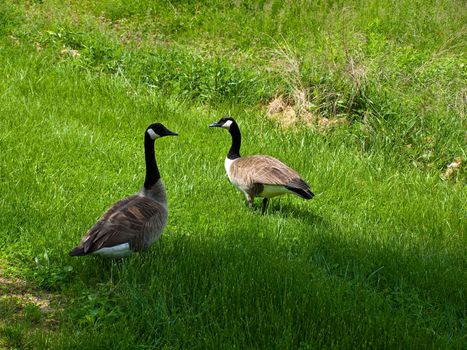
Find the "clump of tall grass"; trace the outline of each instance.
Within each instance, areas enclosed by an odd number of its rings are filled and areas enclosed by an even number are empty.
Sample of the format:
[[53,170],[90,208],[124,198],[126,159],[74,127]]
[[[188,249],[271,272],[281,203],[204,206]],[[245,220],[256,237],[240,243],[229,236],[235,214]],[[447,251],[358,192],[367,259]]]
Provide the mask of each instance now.
[[[277,44],[278,48],[272,51],[273,71],[281,81],[282,89],[278,95],[283,99],[288,107],[280,107],[283,114],[271,113],[275,119],[282,118],[282,125],[299,124],[308,125],[312,124],[317,125],[317,130],[329,130],[330,126],[351,124],[347,129],[347,135],[365,152],[371,149],[379,149],[391,154],[403,165],[434,169],[440,171],[457,158],[462,156],[462,121],[465,108],[458,98],[451,98],[453,105],[442,111],[429,101],[424,100],[426,93],[422,91],[421,95],[417,95],[407,83],[406,78],[417,84],[416,79],[424,79],[430,88],[442,71],[427,78],[428,72],[433,70],[433,66],[439,66],[440,61],[427,62],[424,54],[411,51],[399,51],[391,58],[373,57],[365,51],[368,46],[375,47],[375,41],[386,39],[374,37],[362,40],[359,36],[358,40],[344,41],[341,46],[341,57],[332,63],[322,60],[313,53],[308,54],[294,50],[286,41]],[[413,71],[414,76],[410,77],[393,76],[404,59],[412,65],[416,62],[420,62],[421,66]],[[450,70],[455,65],[456,59],[444,63],[440,66]],[[274,112],[279,103],[276,98],[269,106]],[[452,143],[448,144],[442,141],[447,135],[451,135]],[[426,111],[421,106],[424,101],[429,107]],[[407,59],[406,52],[411,52],[411,58]],[[434,111],[439,111],[441,115],[434,115]],[[289,112],[291,107],[295,113]],[[398,80],[402,84],[397,86]]]

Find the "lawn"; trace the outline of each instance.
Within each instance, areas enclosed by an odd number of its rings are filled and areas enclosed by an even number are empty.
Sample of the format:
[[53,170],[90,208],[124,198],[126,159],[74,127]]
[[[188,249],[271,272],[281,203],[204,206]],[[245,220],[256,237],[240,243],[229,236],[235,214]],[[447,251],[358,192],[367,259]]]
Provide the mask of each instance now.
[[[467,347],[467,246],[465,146],[467,8],[464,1],[285,1],[155,1],[4,1],[0,5],[0,348],[11,349],[149,349],[226,349],[409,348],[462,349]],[[169,221],[163,235],[148,252],[117,261],[92,256],[71,259],[68,253],[105,209],[118,200],[139,190],[145,179],[143,140],[145,127],[154,122],[161,122],[180,136],[156,141],[156,154],[168,195]],[[269,154],[285,162],[308,180],[316,197],[310,202],[291,196],[272,199],[266,213],[246,207],[242,195],[228,182],[223,164],[231,141],[227,131],[208,129],[208,125],[228,113],[236,118],[242,132],[242,155]]]

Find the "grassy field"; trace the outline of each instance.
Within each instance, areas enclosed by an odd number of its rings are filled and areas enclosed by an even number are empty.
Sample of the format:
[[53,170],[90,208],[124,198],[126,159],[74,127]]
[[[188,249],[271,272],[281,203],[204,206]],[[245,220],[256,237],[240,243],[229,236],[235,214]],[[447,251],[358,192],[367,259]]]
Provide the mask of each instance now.
[[[465,146],[467,8],[464,1],[244,1],[124,1],[2,1],[0,7],[0,349],[173,349],[229,349],[404,348],[463,349],[467,348],[467,246]],[[70,258],[67,253],[110,204],[139,190],[144,180],[143,134],[146,126],[158,120],[181,136],[156,142],[156,153],[169,198],[169,223],[161,239],[146,253],[117,262],[94,257]],[[243,133],[242,154],[271,154],[302,173],[316,195],[312,202],[289,196],[272,200],[266,215],[247,209],[239,192],[228,183],[222,164],[231,142],[228,133],[206,127],[229,112],[236,118]]]

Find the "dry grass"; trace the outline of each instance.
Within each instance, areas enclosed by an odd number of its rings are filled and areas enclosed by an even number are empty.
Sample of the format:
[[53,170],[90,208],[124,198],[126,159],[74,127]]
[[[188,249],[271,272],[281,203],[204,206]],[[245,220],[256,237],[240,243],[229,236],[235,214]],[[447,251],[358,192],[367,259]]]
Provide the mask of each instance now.
[[460,171],[462,163],[463,163],[463,159],[459,157],[459,158],[454,159],[454,161],[449,164],[446,169],[442,175],[442,179],[448,180],[453,179],[457,177]]
[[[324,133],[349,123],[347,117],[337,114],[335,101],[339,99],[339,94],[334,91],[330,92],[325,88],[321,91],[316,91],[321,88],[317,86],[313,87],[315,91],[313,99],[310,92],[310,87],[307,87],[303,80],[301,70],[302,63],[299,57],[284,39],[283,42],[278,44],[278,48],[272,51],[272,56],[270,69],[278,74],[284,81],[287,88],[287,92],[273,98],[268,104],[266,113],[267,117],[276,122],[280,127],[289,128],[296,126],[303,126],[313,128],[318,132]],[[367,75],[367,69],[355,59],[349,55],[347,59],[347,64],[344,68],[345,72],[349,79],[352,92],[349,101],[349,105],[352,105],[354,100],[364,83]],[[326,104],[325,108],[314,108],[313,106],[324,104]],[[322,114],[319,110],[328,111],[328,113]]]
[[331,118],[327,118],[316,114],[307,109],[300,108],[304,105],[294,105],[293,102],[289,102],[281,95],[280,95],[271,100],[267,107],[266,116],[278,124],[281,128],[290,128],[296,126],[304,126],[312,128],[319,132],[324,133],[329,131],[337,127],[350,124],[349,123],[346,117]]
[[288,91],[287,98],[294,107],[294,111],[299,115],[306,111],[308,111],[310,106],[309,95],[301,75],[301,62],[298,55],[293,50],[285,40],[279,46],[279,48],[272,51],[271,69],[279,74],[283,79],[288,87]]

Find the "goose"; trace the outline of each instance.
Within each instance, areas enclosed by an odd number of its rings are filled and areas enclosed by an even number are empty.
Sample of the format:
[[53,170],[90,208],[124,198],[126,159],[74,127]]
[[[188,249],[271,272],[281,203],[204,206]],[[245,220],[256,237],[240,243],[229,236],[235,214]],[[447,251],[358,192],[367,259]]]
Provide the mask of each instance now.
[[115,258],[125,257],[133,253],[147,250],[160,236],[167,223],[168,217],[167,202],[165,189],[160,175],[155,156],[154,145],[156,139],[165,136],[177,136],[178,134],[169,130],[163,125],[159,123],[155,123],[148,126],[145,132],[144,143],[146,170],[145,182],[140,191],[117,202],[104,213],[97,222],[93,225],[82,239],[79,245],[69,252],[69,256],[80,256],[93,254]]
[[307,200],[311,199],[315,196],[311,191],[310,187],[301,177],[298,173],[277,159],[266,155],[256,155],[244,157],[240,157],[241,135],[240,130],[235,120],[228,115],[216,122],[209,125],[209,127],[220,127],[228,130],[232,138],[232,143],[224,163],[225,169],[230,182],[243,193],[250,208],[253,208],[253,202],[255,197],[263,197],[262,213],[264,213],[270,198],[288,193],[296,195]]

